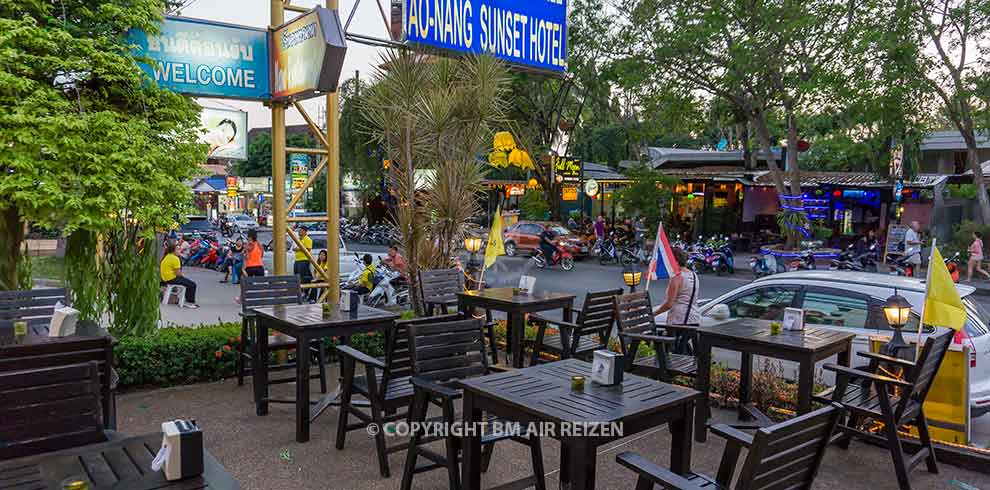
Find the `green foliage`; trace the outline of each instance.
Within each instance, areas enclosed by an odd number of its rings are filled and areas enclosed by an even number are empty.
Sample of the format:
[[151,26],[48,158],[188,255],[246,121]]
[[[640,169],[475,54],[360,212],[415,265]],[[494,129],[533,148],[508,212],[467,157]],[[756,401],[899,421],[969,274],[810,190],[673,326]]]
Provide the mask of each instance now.
[[106,276],[105,263],[98,257],[97,234],[87,230],[77,230],[68,236],[66,243],[65,264],[65,276],[67,284],[73,296],[73,306],[80,311],[80,318],[84,320],[100,321],[107,309],[109,283]]
[[32,257],[32,273],[33,277],[58,281],[64,281],[66,278],[66,271],[65,258],[51,256]]
[[109,288],[108,310],[111,316],[110,331],[116,337],[146,335],[155,328],[159,315],[159,285],[158,248],[156,240],[138,238],[138,230],[131,228],[124,228],[108,234],[105,245],[107,265],[104,276]]
[[976,186],[972,184],[965,184],[953,185],[951,184],[946,186],[951,198],[956,199],[972,200],[976,198],[977,192]]
[[[218,380],[236,376],[236,348],[239,342],[241,325],[237,323],[223,323],[215,325],[192,327],[174,327],[158,329],[143,337],[128,336],[120,337],[115,348],[116,368],[119,375],[121,388],[128,389],[147,387],[161,387]],[[384,355],[384,338],[380,333],[351,336],[351,345],[365,353],[378,357]]]
[[25,252],[21,254],[19,263],[17,268],[18,278],[18,289],[28,290],[33,288],[33,260],[28,250],[25,250]]
[[787,237],[787,242],[788,246],[793,247],[798,243],[803,235],[800,231],[801,228],[807,228],[808,224],[806,215],[798,211],[790,210],[783,210],[777,213],[776,220],[781,234]]
[[948,257],[957,252],[960,252],[960,262],[964,263],[968,261],[969,255],[968,250],[970,245],[973,241],[973,233],[977,233],[984,241],[985,244],[990,243],[990,225],[985,225],[968,220],[964,220],[954,226],[952,235],[947,247],[940,247],[944,257]]
[[[272,142],[270,132],[259,132],[249,140],[247,149],[248,159],[234,164],[233,168],[234,174],[244,177],[263,177],[272,175]],[[286,147],[314,148],[318,146],[313,136],[309,132],[286,134]],[[289,159],[286,157],[286,172],[289,173]]]
[[543,193],[537,190],[527,190],[519,202],[519,207],[523,219],[532,220],[546,220],[550,210],[550,206],[545,199]]
[[[136,64],[125,35],[132,27],[154,31],[164,15],[164,2],[157,0],[110,0],[89,4],[78,2],[3,2],[0,6],[0,141],[4,149],[0,169],[0,210],[15,210],[20,220],[51,228],[63,227],[68,233],[79,228],[99,230],[113,225],[114,213],[126,212],[149,229],[166,228],[192,196],[184,182],[194,177],[206,154],[206,145],[198,143],[199,107],[192,99],[158,88]],[[2,247],[0,263],[10,263],[17,259],[13,248]]]
[[619,190],[616,194],[616,203],[628,213],[632,213],[644,217],[646,222],[647,228],[655,230],[659,222],[667,215],[672,194],[672,189],[679,181],[645,165],[640,165],[626,171],[626,176],[633,180],[631,184]]

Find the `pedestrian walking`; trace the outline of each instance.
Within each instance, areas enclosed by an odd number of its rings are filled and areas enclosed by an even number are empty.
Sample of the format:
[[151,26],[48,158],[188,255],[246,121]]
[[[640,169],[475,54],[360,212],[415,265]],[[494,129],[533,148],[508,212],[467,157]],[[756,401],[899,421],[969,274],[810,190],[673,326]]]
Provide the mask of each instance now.
[[990,279],[990,274],[981,267],[981,262],[984,258],[983,242],[979,234],[975,230],[972,234],[973,240],[969,247],[969,256],[966,282],[971,281],[974,268],[988,279]]

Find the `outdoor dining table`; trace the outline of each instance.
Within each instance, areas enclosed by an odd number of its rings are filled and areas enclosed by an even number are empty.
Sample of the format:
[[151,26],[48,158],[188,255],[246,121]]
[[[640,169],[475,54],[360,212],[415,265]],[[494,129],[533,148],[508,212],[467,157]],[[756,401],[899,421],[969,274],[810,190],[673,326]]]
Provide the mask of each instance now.
[[837,354],[839,365],[849,366],[855,333],[812,327],[797,331],[784,330],[777,334],[772,334],[769,321],[745,318],[710,326],[695,327],[698,344],[696,352],[698,369],[695,386],[702,394],[695,419],[695,437],[700,443],[707,439],[706,423],[710,413],[709,407],[712,348],[718,348],[737,351],[741,354],[739,393],[739,412],[741,417],[746,417],[745,405],[751,401],[752,369],[752,356],[759,355],[799,363],[797,413],[803,414],[811,411],[814,386],[814,370],[816,363]]
[[[321,303],[320,304],[280,305],[254,308],[253,312],[257,315],[254,359],[269,359],[268,330],[275,330],[294,337],[298,346],[308,346],[312,341],[336,336],[340,342],[346,344],[351,335],[388,330],[400,316],[396,313],[360,305],[357,310],[341,311],[338,304],[325,312]],[[310,424],[328,407],[334,404],[337,397],[336,393],[329,393],[317,402],[310,401],[310,360],[308,355],[301,355],[297,348],[296,365],[296,394],[294,403],[296,410],[296,442],[307,442],[310,437]],[[267,415],[270,400],[268,389],[268,362],[258,362],[254,367],[253,384],[257,416]]]
[[[612,441],[655,428],[667,422],[671,434],[670,463],[672,471],[682,474],[690,472],[692,440],[691,436],[694,402],[702,395],[693,389],[660,382],[627,373],[621,384],[606,386],[591,382],[591,364],[576,358],[463,380],[458,383],[463,389],[463,419],[466,427],[482,420],[482,414],[522,424],[542,423],[551,428],[561,444],[561,488],[576,490],[595,489],[597,447]],[[480,433],[465,431],[462,476],[463,487],[467,490],[480,490],[481,460]],[[595,424],[602,427],[620,423],[621,431],[587,431],[582,424]],[[573,390],[571,377],[584,375],[586,382],[581,390]]]
[[459,311],[465,314],[470,314],[470,308],[480,308],[504,312],[507,316],[508,353],[512,355],[512,367],[522,368],[524,360],[523,345],[525,334],[524,314],[563,308],[562,321],[572,322],[571,313],[575,296],[570,294],[551,292],[536,292],[528,293],[521,291],[517,288],[488,288],[479,291],[475,290],[470,290],[457,293]]
[[204,489],[231,490],[241,488],[223,466],[205,448],[203,456],[204,471],[201,475],[174,481],[166,481],[163,471],[151,471],[151,464],[161,446],[162,436],[159,432],[142,436],[128,437],[124,436],[110,441],[88,445],[0,462],[0,488],[15,490],[62,490],[64,480],[81,480],[87,483],[89,489],[165,490],[172,489]]

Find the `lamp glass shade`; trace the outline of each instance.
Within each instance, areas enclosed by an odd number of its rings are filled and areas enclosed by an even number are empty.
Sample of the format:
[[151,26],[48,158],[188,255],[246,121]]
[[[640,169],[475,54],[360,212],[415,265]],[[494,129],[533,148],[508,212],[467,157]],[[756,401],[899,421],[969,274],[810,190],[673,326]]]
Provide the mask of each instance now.
[[465,250],[466,250],[470,253],[476,253],[480,250],[481,246],[481,238],[477,237],[466,237],[464,241]]
[[639,285],[641,281],[642,272],[637,270],[627,270],[622,272],[624,283],[630,287]]
[[904,326],[909,321],[911,310],[911,304],[903,297],[895,293],[895,294],[887,299],[883,308],[885,315],[890,326],[896,328]]

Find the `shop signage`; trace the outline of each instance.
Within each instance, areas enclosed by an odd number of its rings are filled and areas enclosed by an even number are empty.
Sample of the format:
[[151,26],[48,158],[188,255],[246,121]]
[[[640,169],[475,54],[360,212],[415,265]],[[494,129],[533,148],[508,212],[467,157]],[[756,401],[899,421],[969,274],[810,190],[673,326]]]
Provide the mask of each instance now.
[[508,189],[508,196],[521,196],[525,194],[525,187],[521,185],[511,185]]
[[240,190],[244,192],[259,193],[264,193],[271,192],[271,177],[240,177]]
[[202,108],[200,116],[203,132],[200,141],[209,145],[208,158],[242,160],[247,160],[247,112],[243,111],[227,109]]
[[578,193],[578,187],[562,187],[562,201],[576,201]]
[[584,185],[584,190],[585,194],[593,197],[597,195],[600,190],[598,182],[593,178],[587,180]]
[[238,178],[235,176],[226,176],[226,185],[227,193],[228,197],[233,198],[237,196],[238,192]]
[[336,90],[343,64],[346,48],[345,35],[337,12],[323,7],[317,7],[312,10],[275,29],[272,34],[271,50],[272,58],[272,97],[276,99],[293,97],[298,98]]
[[567,157],[551,156],[551,161],[554,166],[555,173],[559,176],[566,182],[575,182],[580,181],[582,173],[582,164],[580,160],[575,158]]
[[150,63],[140,63],[141,68],[160,86],[166,89],[188,95],[251,100],[263,100],[268,98],[270,82],[267,30],[249,27],[188,18],[167,16],[157,34],[151,35],[135,28],[128,33],[128,41],[134,45],[134,55],[146,58]]
[[292,189],[297,190],[303,188],[308,177],[309,157],[305,154],[294,153],[290,155],[290,159],[291,179]]
[[462,53],[487,53],[513,64],[562,73],[566,68],[567,48],[567,0],[454,0],[441,1],[428,0],[401,0],[405,41]]

